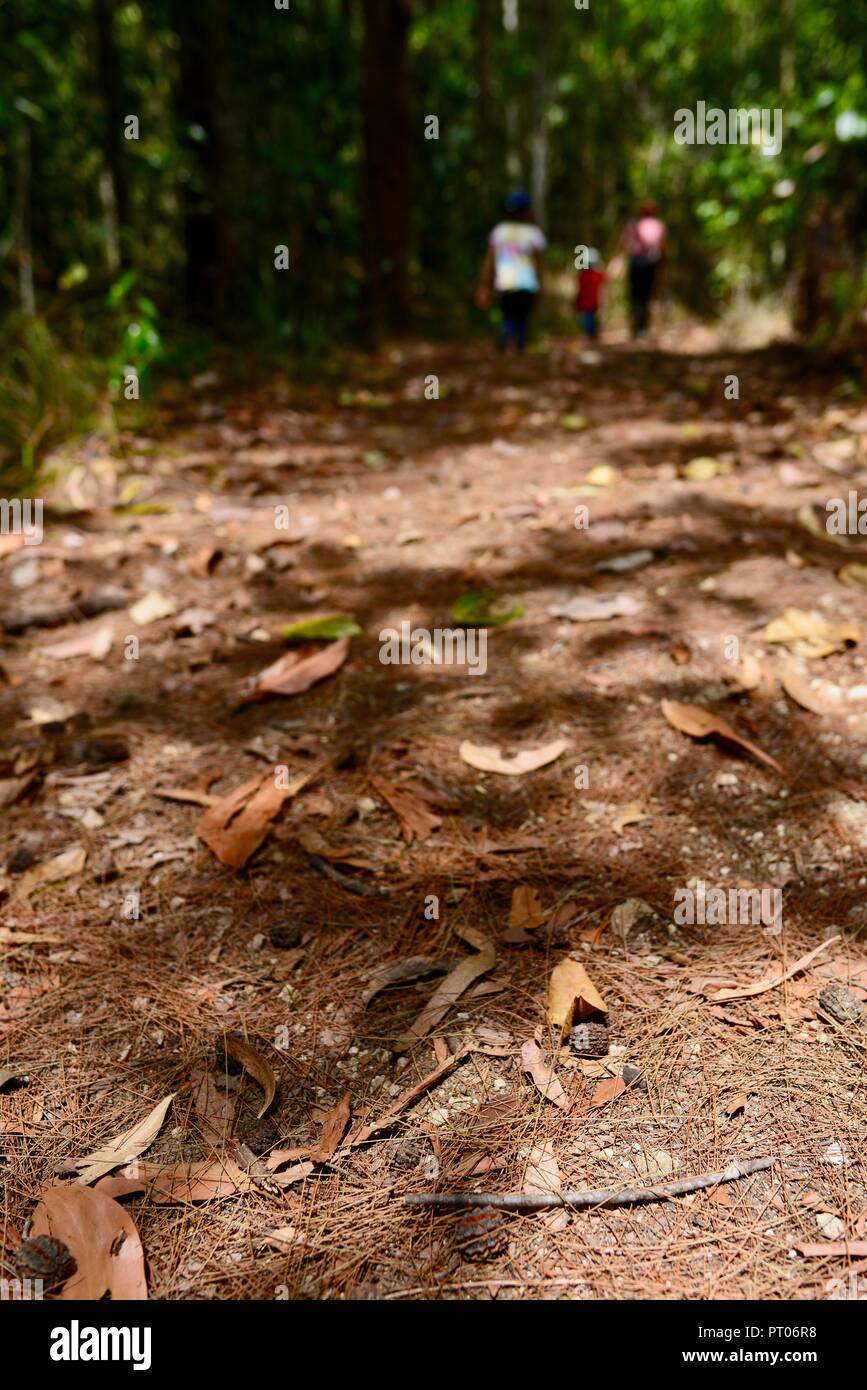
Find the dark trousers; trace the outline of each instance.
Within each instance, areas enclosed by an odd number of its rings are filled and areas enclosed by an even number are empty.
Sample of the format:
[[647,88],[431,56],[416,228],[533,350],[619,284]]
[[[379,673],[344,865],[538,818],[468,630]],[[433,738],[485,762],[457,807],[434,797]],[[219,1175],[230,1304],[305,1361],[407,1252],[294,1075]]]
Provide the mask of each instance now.
[[537,295],[533,291],[520,290],[500,293],[499,300],[502,317],[499,342],[501,350],[505,348],[510,340],[515,341],[518,351],[523,351],[526,341],[528,322]]
[[579,310],[579,317],[581,326],[585,336],[590,339],[596,339],[598,335],[598,310]]
[[649,261],[643,257],[635,256],[630,259],[629,272],[630,296],[633,330],[636,335],[643,335],[647,329],[649,317],[649,307],[652,296],[658,263]]

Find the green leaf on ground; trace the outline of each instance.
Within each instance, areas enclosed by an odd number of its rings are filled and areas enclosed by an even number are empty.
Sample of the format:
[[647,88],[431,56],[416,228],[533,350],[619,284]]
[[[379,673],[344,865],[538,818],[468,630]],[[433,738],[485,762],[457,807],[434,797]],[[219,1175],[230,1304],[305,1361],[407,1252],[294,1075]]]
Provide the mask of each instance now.
[[362,630],[353,618],[343,615],[335,615],[330,617],[318,618],[300,622],[283,629],[282,638],[289,644],[301,643],[314,639],[335,640],[345,637],[353,637],[361,634]]
[[497,611],[496,604],[502,603],[492,591],[475,591],[464,595],[455,604],[452,610],[452,616],[459,624],[478,626],[499,626],[504,625],[522,616],[525,612],[524,604],[518,603],[507,611]]

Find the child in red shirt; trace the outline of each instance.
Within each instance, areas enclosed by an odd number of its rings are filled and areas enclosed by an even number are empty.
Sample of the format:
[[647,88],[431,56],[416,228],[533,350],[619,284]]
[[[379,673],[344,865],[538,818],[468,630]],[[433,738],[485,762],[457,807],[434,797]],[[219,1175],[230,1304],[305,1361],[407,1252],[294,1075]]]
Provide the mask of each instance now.
[[602,285],[607,278],[605,273],[601,268],[601,256],[596,248],[590,248],[588,254],[588,267],[580,270],[578,275],[576,307],[583,332],[587,340],[595,340],[598,335],[598,313],[600,302]]

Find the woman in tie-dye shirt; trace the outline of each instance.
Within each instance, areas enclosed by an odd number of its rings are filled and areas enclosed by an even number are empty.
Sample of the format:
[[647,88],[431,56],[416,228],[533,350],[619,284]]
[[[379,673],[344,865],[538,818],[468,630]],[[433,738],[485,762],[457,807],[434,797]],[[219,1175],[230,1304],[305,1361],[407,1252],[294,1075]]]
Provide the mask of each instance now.
[[506,200],[506,218],[495,226],[490,235],[476,302],[480,308],[487,309],[490,305],[493,291],[497,293],[502,314],[500,345],[502,351],[513,340],[519,353],[524,349],[529,318],[541,288],[541,254],[547,244],[544,234],[532,221],[530,198],[526,192],[518,191]]

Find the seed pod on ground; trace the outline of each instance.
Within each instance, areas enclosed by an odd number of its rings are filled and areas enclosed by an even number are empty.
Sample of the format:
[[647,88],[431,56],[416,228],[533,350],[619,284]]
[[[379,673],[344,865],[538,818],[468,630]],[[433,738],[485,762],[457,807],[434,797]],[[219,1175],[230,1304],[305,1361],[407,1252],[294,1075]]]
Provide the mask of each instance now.
[[77,1263],[67,1246],[62,1241],[49,1236],[40,1235],[23,1240],[15,1255],[16,1272],[22,1277],[38,1278],[43,1281],[45,1292],[58,1291],[77,1271]]
[[605,1024],[596,1022],[584,1022],[573,1027],[570,1033],[570,1046],[577,1055],[589,1057],[602,1057],[608,1055],[609,1037],[608,1030]]
[[456,1249],[463,1259],[475,1262],[492,1260],[506,1253],[508,1245],[506,1225],[500,1212],[494,1207],[470,1208],[461,1215],[454,1228],[454,1240]]
[[824,988],[820,993],[818,999],[819,1005],[840,1024],[857,1023],[867,1019],[867,1008],[851,991],[840,985],[833,984]]

